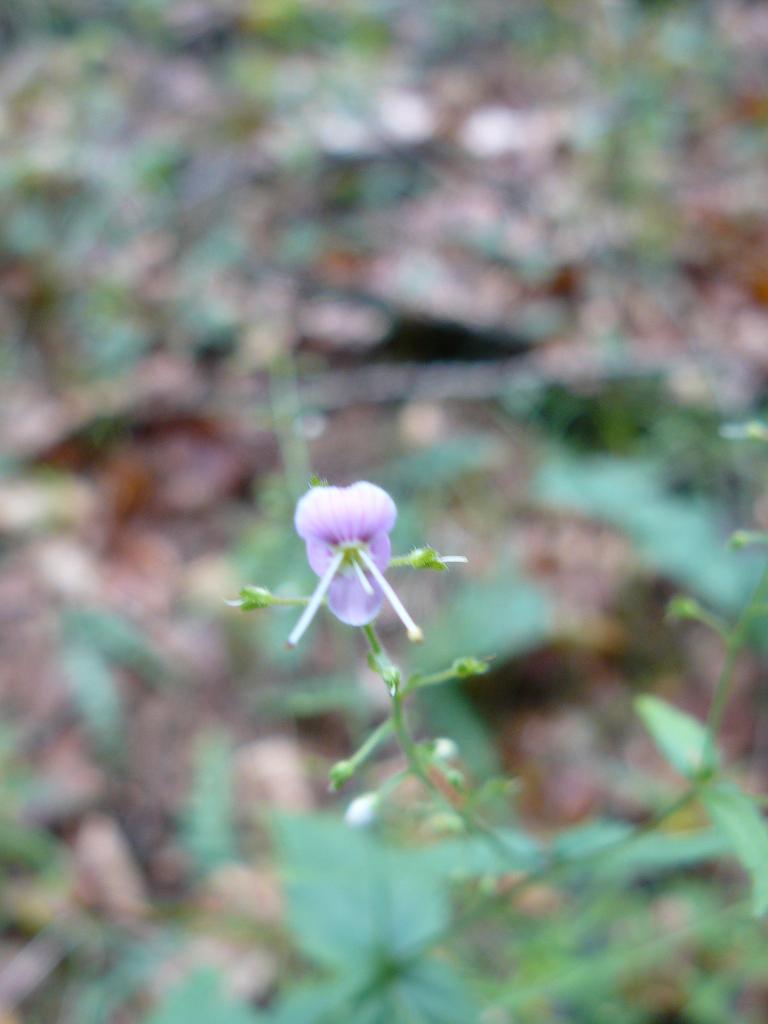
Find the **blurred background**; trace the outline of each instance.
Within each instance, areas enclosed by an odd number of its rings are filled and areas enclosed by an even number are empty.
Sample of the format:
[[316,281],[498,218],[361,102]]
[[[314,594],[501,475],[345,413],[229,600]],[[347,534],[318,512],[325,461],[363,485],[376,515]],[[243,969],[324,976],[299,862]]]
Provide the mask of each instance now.
[[[767,528],[766,461],[757,444],[733,442],[734,425],[761,414],[768,396],[768,6],[741,0],[29,0],[0,3],[0,1018],[3,1024],[253,1024],[457,1024],[521,1022],[715,1024],[768,1020],[766,935],[737,902],[743,880],[732,864],[668,864],[661,877],[603,876],[594,893],[541,885],[499,902],[500,915],[447,932],[446,951],[380,1011],[345,1005],[344,985],[366,958],[352,876],[366,858],[338,820],[349,799],[402,767],[394,747],[340,795],[328,793],[327,773],[386,713],[387,699],[356,634],[322,613],[296,652],[283,647],[296,615],[289,609],[243,614],[224,605],[247,582],[287,594],[307,593],[315,581],[292,527],[293,506],[314,472],[337,484],[370,478],[398,500],[397,553],[426,542],[470,561],[448,573],[404,573],[398,591],[427,634],[424,648],[407,650],[399,623],[384,611],[381,632],[412,669],[440,669],[461,655],[494,656],[489,675],[433,692],[413,710],[419,736],[451,735],[475,786],[504,774],[518,780],[504,814],[539,839],[608,818],[639,822],[679,785],[633,717],[632,697],[650,690],[703,717],[721,664],[720,641],[698,625],[665,622],[667,600],[681,591],[732,617],[747,595],[759,554],[725,550],[732,528]],[[768,772],[768,723],[758,650],[741,663],[725,743],[745,782],[762,792]],[[378,831],[422,852],[440,843],[423,791],[400,787]],[[447,869],[434,864],[400,910],[430,917],[419,901]]]

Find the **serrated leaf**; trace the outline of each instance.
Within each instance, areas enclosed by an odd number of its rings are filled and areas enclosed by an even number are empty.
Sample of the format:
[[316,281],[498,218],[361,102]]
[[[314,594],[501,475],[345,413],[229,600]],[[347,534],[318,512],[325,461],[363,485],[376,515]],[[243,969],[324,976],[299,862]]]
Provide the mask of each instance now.
[[655,696],[645,695],[636,699],[635,706],[636,710],[651,734],[659,750],[669,764],[686,777],[692,779],[698,777],[705,765],[707,739],[706,730],[702,724],[692,717]]
[[405,853],[376,842],[372,837],[352,830],[337,820],[311,816],[289,817],[277,818],[274,828],[285,874],[289,921],[303,951],[316,962],[343,969],[368,969],[383,956],[397,959],[418,950],[423,943],[447,928],[450,909],[444,880]]
[[162,1002],[146,1019],[144,1024],[257,1024],[264,1019],[245,1005],[230,999],[225,995],[219,975],[214,970],[201,970],[191,975]]
[[728,841],[733,852],[752,879],[752,909],[757,916],[768,912],[768,826],[754,799],[730,782],[720,782],[703,789],[701,799],[715,826]]

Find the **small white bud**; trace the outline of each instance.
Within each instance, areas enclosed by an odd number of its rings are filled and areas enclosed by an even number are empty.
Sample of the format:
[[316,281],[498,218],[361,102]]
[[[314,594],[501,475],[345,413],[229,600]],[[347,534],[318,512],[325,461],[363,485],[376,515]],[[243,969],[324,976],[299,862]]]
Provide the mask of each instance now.
[[351,801],[346,810],[344,817],[347,824],[353,828],[364,828],[369,826],[376,820],[379,800],[377,793],[365,793]]
[[452,739],[445,737],[441,737],[436,740],[434,744],[434,756],[437,760],[444,761],[448,761],[455,760],[459,754],[458,746]]

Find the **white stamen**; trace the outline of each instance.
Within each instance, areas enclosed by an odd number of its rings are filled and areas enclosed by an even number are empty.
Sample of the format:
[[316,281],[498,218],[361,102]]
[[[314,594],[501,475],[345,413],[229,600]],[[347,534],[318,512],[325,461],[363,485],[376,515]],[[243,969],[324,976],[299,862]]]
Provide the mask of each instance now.
[[370,596],[374,595],[374,591],[364,572],[356,559],[354,559],[352,563],[355,571],[362,587],[365,593]]
[[423,632],[415,623],[403,605],[399,598],[374,561],[364,549],[360,549],[359,554],[371,573],[377,581],[392,607],[406,628],[410,640],[414,642],[421,642],[423,638]]
[[344,558],[344,552],[338,552],[333,558],[319,582],[307,606],[296,624],[287,641],[287,647],[295,647],[297,643],[313,619]]
[[444,563],[467,563],[469,559],[465,556],[439,556],[440,561]]

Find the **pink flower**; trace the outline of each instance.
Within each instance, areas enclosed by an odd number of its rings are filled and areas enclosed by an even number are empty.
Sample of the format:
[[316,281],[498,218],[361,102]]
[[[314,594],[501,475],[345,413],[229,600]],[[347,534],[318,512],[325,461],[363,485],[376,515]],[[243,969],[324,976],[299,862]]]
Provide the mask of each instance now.
[[409,638],[415,641],[421,640],[423,634],[406,610],[383,574],[389,565],[391,550],[389,534],[395,524],[397,511],[394,501],[383,489],[369,482],[361,481],[347,487],[320,486],[311,488],[298,502],[295,515],[296,531],[305,542],[310,567],[321,578],[308,604],[287,641],[290,646],[295,646],[315,615],[327,593],[330,610],[344,623],[361,627],[371,622],[379,612],[385,596],[407,629]]

